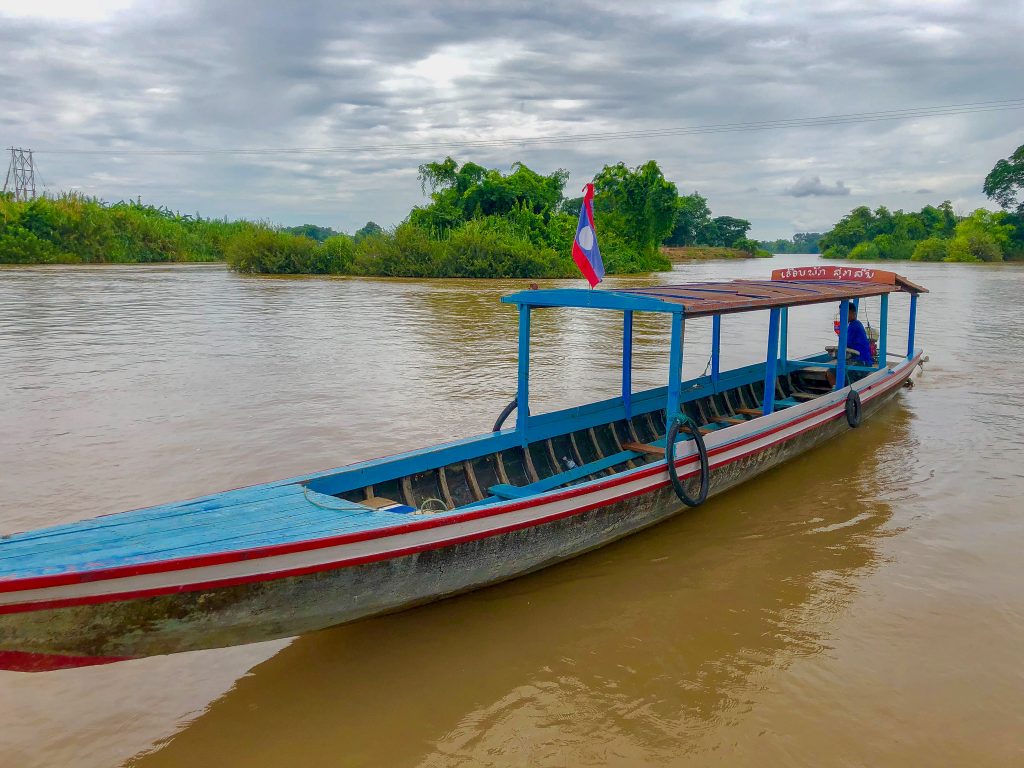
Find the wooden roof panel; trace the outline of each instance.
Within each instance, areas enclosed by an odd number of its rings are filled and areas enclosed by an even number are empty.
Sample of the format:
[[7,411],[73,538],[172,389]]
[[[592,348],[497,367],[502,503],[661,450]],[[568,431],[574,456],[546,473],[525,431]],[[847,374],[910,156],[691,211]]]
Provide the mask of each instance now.
[[688,317],[706,316],[837,301],[874,296],[900,291],[916,294],[928,291],[894,273],[876,269],[827,266],[815,266],[775,270],[770,280],[740,280],[598,290],[572,289],[529,290],[504,297],[505,302],[538,307],[544,306],[583,307],[603,309],[672,312],[682,311]]
[[686,316],[693,317],[716,314],[724,314],[806,304],[840,301],[844,299],[861,298],[902,290],[898,284],[827,281],[801,281],[793,283],[785,281],[738,281],[717,283],[661,286],[639,289],[616,289],[614,293],[656,299],[669,304],[682,306]]

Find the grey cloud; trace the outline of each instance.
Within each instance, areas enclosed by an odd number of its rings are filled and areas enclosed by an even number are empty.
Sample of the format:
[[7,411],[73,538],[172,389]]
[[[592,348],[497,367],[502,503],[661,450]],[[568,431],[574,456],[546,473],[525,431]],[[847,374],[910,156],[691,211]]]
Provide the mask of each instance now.
[[[346,152],[305,155],[176,157],[123,154],[115,182],[95,178],[111,161],[110,156],[48,153],[46,149],[361,147],[749,122],[1006,98],[1017,73],[1019,27],[1004,22],[1019,12],[1011,0],[968,5],[905,2],[871,15],[846,2],[752,4],[741,13],[724,13],[716,3],[588,2],[583,10],[548,2],[305,2],[285,5],[267,0],[191,2],[174,8],[144,0],[133,9],[96,26],[0,18],[0,145],[34,145],[46,182],[112,199],[139,196],[180,209],[354,229],[369,219],[396,224],[421,199],[415,166],[448,154],[505,169],[518,159],[542,171],[566,167],[575,190],[606,163],[656,160],[682,190],[700,189],[716,212],[750,219],[755,237],[790,236],[799,221],[835,221],[850,208],[849,188],[881,190],[865,203],[910,208],[922,180],[969,207],[983,205],[979,184],[991,165],[1020,144],[1019,115],[1011,112],[794,129],[523,146]],[[756,191],[785,188],[796,170],[846,181],[832,187],[814,176],[799,180],[783,197]],[[431,78],[427,63],[437,62],[448,78]],[[948,189],[933,174],[941,164]]]
[[840,180],[836,181],[834,186],[830,186],[822,182],[820,176],[808,176],[800,179],[785,190],[785,194],[794,197],[808,197],[847,196],[852,191]]

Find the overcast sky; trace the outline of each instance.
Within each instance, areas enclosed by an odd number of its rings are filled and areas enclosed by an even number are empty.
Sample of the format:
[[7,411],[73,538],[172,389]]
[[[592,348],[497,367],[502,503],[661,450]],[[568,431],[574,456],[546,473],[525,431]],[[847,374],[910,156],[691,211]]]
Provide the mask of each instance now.
[[[448,155],[505,170],[517,160],[544,174],[561,166],[571,172],[567,193],[573,193],[606,163],[656,160],[684,194],[699,189],[715,213],[751,219],[755,238],[787,237],[798,231],[825,230],[857,204],[913,209],[950,198],[961,211],[986,204],[979,186],[994,162],[1024,143],[1024,110],[781,130],[480,148],[395,150],[392,145],[672,128],[819,116],[1024,97],[1024,4],[1018,0],[845,2],[495,2],[266,2],[255,0],[200,2],[0,0],[0,144],[33,147],[46,190],[74,189],[109,200],[132,197],[203,215],[260,218],[288,225],[310,222],[352,232],[369,219],[392,226],[423,200],[416,177],[417,165]],[[392,149],[351,153],[263,155],[80,154],[67,151],[388,146]]]

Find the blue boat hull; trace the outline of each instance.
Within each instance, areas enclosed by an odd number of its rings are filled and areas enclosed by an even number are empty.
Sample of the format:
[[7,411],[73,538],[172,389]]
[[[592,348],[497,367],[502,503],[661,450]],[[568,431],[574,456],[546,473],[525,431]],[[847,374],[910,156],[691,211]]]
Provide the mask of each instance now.
[[[668,483],[664,460],[576,486],[498,505],[493,513],[484,508],[447,525],[443,519],[397,532],[388,546],[371,537],[344,542],[335,553],[313,562],[313,550],[287,553],[254,577],[251,562],[207,563],[180,588],[149,595],[166,573],[125,574],[123,589],[112,598],[87,592],[96,585],[76,585],[70,604],[60,604],[60,587],[53,587],[30,609],[18,606],[0,613],[0,667],[28,670],[44,670],[270,640],[295,635],[414,606],[513,578],[595,549],[678,514],[683,508]],[[844,394],[836,392],[825,405],[812,402],[772,416],[771,428],[738,427],[708,440],[711,453],[710,495],[723,492],[850,429],[843,412]],[[861,385],[864,417],[869,416],[897,393],[914,368],[917,358],[865,379]],[[681,475],[694,475],[697,457],[692,452],[679,458]]]

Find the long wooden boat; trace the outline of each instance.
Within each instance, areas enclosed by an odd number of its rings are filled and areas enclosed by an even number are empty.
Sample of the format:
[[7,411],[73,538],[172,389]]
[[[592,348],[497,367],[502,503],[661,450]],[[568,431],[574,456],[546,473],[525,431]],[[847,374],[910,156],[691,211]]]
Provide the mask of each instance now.
[[[306,476],[0,538],[0,669],[43,671],[287,637],[426,602],[518,576],[593,549],[664,520],[711,495],[718,494],[853,427],[895,395],[922,357],[913,344],[917,297],[926,290],[894,274],[878,270],[818,267],[774,272],[772,279],[609,290],[527,290],[502,299],[517,306],[520,315],[518,412],[515,426],[472,438]],[[530,313],[548,307],[581,307],[623,313],[623,384],[621,396],[554,413],[532,415],[529,410]],[[636,311],[666,312],[672,319],[667,386],[637,393],[631,389],[632,319]],[[842,321],[836,358],[826,353],[788,359],[787,318],[789,307],[839,301]],[[720,372],[718,350],[723,314],[769,309],[766,362]],[[868,296],[881,296],[880,365],[848,365],[846,351],[846,305]],[[681,381],[684,320],[711,316],[714,342],[710,375]],[[886,348],[888,297],[893,291],[911,294],[907,355],[888,356]]]

